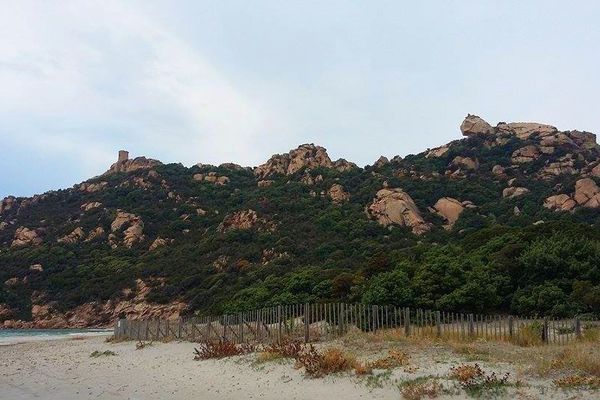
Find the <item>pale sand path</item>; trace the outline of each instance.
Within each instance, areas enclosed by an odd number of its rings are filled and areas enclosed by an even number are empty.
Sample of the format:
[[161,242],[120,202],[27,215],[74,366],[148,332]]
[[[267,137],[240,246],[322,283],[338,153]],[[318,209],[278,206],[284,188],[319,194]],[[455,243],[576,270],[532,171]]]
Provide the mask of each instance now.
[[[265,399],[279,400],[306,399],[400,399],[399,391],[397,387],[377,388],[373,389],[349,377],[328,377],[324,379],[307,379],[289,364],[272,363],[253,365],[251,360],[256,356],[239,357],[223,360],[193,361],[193,343],[158,343],[137,351],[133,342],[113,344],[105,343],[105,338],[89,338],[85,340],[68,340],[28,343],[0,347],[0,400],[43,399],[55,400],[88,399]],[[118,355],[91,358],[90,354],[94,351],[112,350]]]

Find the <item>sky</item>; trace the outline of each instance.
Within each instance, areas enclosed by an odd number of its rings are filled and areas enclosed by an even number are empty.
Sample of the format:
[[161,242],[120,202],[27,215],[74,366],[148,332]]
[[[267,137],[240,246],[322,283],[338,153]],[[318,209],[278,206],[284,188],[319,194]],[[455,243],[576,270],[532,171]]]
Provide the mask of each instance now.
[[304,142],[323,145],[333,159],[342,157],[361,165],[371,164],[380,156],[414,154],[461,137],[459,125],[468,113],[479,115],[494,125],[500,121],[528,121],[549,123],[563,130],[576,129],[600,133],[600,1],[421,1],[246,1],[223,0],[207,1],[59,1],[0,0],[0,195],[26,196],[67,187],[102,173],[116,160],[118,149],[127,149],[133,157],[142,155],[168,162],[220,164],[227,161],[254,167],[274,154],[286,152]]

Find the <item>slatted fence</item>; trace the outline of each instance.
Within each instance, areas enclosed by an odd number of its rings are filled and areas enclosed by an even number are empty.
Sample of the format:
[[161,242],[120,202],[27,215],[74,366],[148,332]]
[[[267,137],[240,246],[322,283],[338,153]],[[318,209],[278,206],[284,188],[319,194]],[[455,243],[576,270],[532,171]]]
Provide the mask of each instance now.
[[159,340],[172,339],[192,341],[216,341],[223,340],[239,343],[269,343],[285,340],[300,340],[305,342],[327,340],[342,336],[350,331],[359,331],[375,333],[385,331],[399,335],[429,337],[447,337],[459,339],[473,339],[477,338],[523,342],[566,344],[600,330],[600,320],[576,318],[568,319],[544,318],[527,318],[511,316],[454,313],[387,306],[335,303],[283,305],[229,315],[183,318],[175,320],[156,319],[148,320],[120,319],[115,327],[115,338],[122,340]]

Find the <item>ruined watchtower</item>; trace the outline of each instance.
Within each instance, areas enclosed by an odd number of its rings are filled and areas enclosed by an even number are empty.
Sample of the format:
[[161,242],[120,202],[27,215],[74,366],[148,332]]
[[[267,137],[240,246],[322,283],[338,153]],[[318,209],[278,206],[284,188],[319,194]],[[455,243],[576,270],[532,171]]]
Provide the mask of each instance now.
[[125,150],[120,150],[118,154],[118,161],[119,163],[123,162],[128,161],[129,157],[129,152]]

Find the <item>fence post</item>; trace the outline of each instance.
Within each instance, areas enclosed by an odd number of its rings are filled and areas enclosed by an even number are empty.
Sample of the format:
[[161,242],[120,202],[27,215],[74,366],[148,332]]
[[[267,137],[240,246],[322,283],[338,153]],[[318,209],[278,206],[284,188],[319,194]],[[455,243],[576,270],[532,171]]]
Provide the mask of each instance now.
[[469,336],[472,337],[474,336],[474,331],[475,333],[474,326],[474,318],[473,314],[469,314]]
[[410,334],[410,311],[409,307],[406,307],[404,310],[404,322],[405,336],[409,336]]
[[542,337],[542,341],[547,344],[549,342],[548,327],[548,319],[549,318],[545,317],[543,323]]
[[581,320],[577,317],[575,320],[575,330],[576,338],[579,339],[580,339],[582,335],[581,324]]
[[514,321],[512,316],[509,316],[508,318],[509,336],[510,337],[512,338],[514,334]]
[[377,306],[373,306],[372,309],[372,319],[373,329],[373,333],[376,333],[377,329],[378,310],[378,308]]
[[310,323],[309,319],[310,315],[309,310],[309,304],[305,302],[304,307],[304,339],[305,343],[309,343],[309,327]]
[[440,311],[436,311],[435,316],[436,329],[436,333],[438,338],[441,337],[442,333],[441,320],[441,315]]
[[226,341],[227,341],[227,315],[225,315],[222,317],[223,323],[223,340]]
[[238,323],[240,324],[239,333],[239,338],[240,343],[244,343],[244,313],[239,313],[238,316]]
[[282,339],[282,322],[283,324],[282,317],[282,306],[280,305],[278,305],[277,310],[278,330],[278,343],[281,343]]

